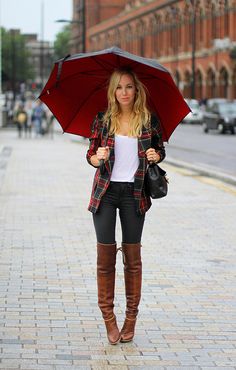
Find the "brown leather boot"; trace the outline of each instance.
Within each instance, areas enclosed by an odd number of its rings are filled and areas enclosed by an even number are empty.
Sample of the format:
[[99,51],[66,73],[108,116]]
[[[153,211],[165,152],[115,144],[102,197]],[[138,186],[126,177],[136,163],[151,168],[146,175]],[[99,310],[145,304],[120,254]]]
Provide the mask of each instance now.
[[122,247],[124,267],[125,288],[126,292],[126,318],[123,326],[121,332],[121,342],[128,342],[133,340],[135,329],[136,319],[138,312],[138,307],[140,300],[141,296],[142,274],[141,249],[141,243],[131,244],[122,243]]
[[98,305],[102,313],[103,318],[105,322],[107,332],[107,336],[110,344],[117,344],[120,340],[120,335],[118,327],[117,328],[116,318],[113,312],[114,304],[115,275],[116,253],[117,253],[116,244],[105,244],[97,243],[97,275],[98,297]]

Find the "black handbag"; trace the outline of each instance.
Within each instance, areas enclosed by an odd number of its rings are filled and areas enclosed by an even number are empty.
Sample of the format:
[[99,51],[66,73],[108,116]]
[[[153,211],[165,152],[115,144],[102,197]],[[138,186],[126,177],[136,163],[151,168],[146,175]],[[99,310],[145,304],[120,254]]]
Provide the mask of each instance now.
[[166,176],[166,171],[165,171],[155,163],[153,163],[148,166],[145,176],[145,190],[148,196],[149,195],[152,199],[156,199],[161,198],[167,195],[168,189],[168,180]]

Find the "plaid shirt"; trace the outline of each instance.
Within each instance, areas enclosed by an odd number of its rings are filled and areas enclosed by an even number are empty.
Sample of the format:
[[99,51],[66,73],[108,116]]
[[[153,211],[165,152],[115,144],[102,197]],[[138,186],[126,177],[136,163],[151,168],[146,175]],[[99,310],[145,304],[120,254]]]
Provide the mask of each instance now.
[[[87,154],[87,162],[92,165],[90,159],[94,155],[96,154],[98,147],[107,146],[110,148],[110,153],[109,160],[105,164],[106,170],[102,175],[99,170],[101,169],[97,168],[94,178],[91,197],[88,208],[92,213],[96,213],[99,207],[100,202],[109,185],[112,171],[115,159],[114,150],[114,143],[115,139],[113,135],[109,137],[107,127],[102,121],[103,113],[98,113],[92,125],[92,134],[90,138],[90,145]],[[136,210],[138,214],[143,214],[151,207],[151,199],[145,192],[144,179],[148,163],[145,152],[150,148],[155,148],[160,156],[160,163],[165,157],[165,150],[162,139],[159,122],[156,117],[152,115],[151,120],[151,125],[150,129],[143,127],[142,134],[138,139],[138,149],[139,165],[134,177],[134,196],[136,204]]]

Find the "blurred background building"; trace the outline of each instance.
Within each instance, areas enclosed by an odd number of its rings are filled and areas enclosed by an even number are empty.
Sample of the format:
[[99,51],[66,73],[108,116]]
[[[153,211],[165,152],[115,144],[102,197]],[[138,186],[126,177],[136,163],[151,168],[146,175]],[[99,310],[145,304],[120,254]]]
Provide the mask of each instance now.
[[171,72],[184,96],[200,99],[218,97],[236,98],[236,0],[144,0],[120,1],[98,0],[73,0],[73,20],[71,42],[71,49],[72,53],[78,52],[99,50],[115,45],[132,53],[156,59]]
[[30,64],[33,68],[33,73],[34,79],[28,82],[32,85],[33,84],[40,86],[45,83],[50,72],[52,68],[52,64],[54,60],[54,49],[52,43],[44,40],[38,40],[37,34],[24,34],[26,48],[29,52],[28,59]]
[[[43,0],[41,0],[41,12],[38,16],[41,21],[41,29],[40,36],[34,33],[24,34],[18,29],[1,27],[1,62],[0,106],[4,112],[4,117],[12,117],[12,111],[18,101],[25,101],[28,96],[37,97],[49,76],[54,61],[64,57],[69,54],[88,52],[116,46],[135,54],[150,58],[154,58],[170,71],[184,97],[205,101],[210,98],[218,97],[232,99],[236,99],[236,0],[88,0],[70,0],[72,6],[72,14],[66,19],[57,19],[53,21],[64,23],[60,31],[56,34],[54,42],[46,41],[44,35],[44,15]],[[65,8],[69,5],[65,1]]]

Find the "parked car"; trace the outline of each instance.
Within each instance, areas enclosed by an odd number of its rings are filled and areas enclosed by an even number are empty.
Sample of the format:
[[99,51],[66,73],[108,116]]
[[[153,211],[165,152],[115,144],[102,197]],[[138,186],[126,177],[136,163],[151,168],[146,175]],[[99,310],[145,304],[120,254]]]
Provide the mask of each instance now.
[[210,108],[215,104],[230,102],[229,101],[227,98],[211,98],[207,100],[206,103],[206,108]]
[[236,129],[236,102],[224,100],[222,101],[219,100],[209,104],[208,101],[205,112],[203,112],[203,123],[202,125],[204,133],[208,133],[209,130],[218,130],[218,132],[223,134],[228,131],[234,134]]
[[195,99],[185,99],[186,102],[191,110],[191,112],[184,118],[182,122],[185,123],[195,124],[196,123],[202,123],[202,111],[198,101]]

